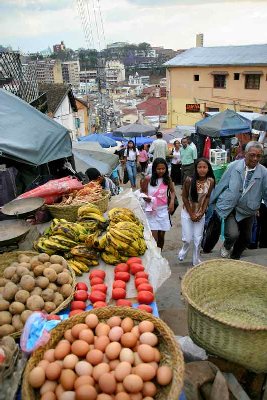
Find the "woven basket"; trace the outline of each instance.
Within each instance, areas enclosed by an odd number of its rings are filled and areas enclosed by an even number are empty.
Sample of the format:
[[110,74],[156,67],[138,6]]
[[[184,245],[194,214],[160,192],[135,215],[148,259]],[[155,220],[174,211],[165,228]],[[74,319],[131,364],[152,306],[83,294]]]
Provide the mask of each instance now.
[[[74,222],[77,220],[77,215],[79,207],[83,206],[83,205],[87,204],[86,201],[85,203],[81,203],[78,205],[61,205],[57,204],[51,205],[46,205],[46,207],[49,211],[51,214],[53,218],[59,218],[57,219],[63,218],[67,220],[67,221]],[[101,199],[91,203],[95,205],[99,208],[102,213],[106,212],[108,207],[108,202],[110,197],[110,193],[107,191],[103,190],[103,196]]]
[[[5,269],[6,268],[13,262],[17,261],[17,257],[21,254],[23,254],[30,257],[37,255],[38,255],[38,253],[33,251],[15,251],[13,252],[8,252],[1,254],[0,255],[0,277],[3,276],[3,273]],[[71,274],[72,280],[72,294],[62,302],[60,306],[59,306],[52,312],[49,314],[52,315],[57,314],[58,312],[67,307],[67,306],[71,301],[75,290],[76,282],[75,275],[72,269],[68,267],[69,270]],[[22,330],[21,330],[9,335],[15,338],[16,338],[20,337]]]
[[100,321],[105,321],[112,316],[117,315],[123,318],[128,317],[132,318],[134,321],[139,322],[146,320],[153,322],[159,342],[159,349],[161,353],[161,363],[170,366],[173,372],[173,378],[171,383],[167,386],[160,389],[155,397],[158,400],[177,400],[182,389],[183,385],[184,364],[182,353],[174,337],[173,333],[167,325],[161,320],[143,311],[124,307],[104,307],[106,308],[101,308],[79,314],[66,320],[56,327],[52,332],[50,341],[43,347],[37,349],[29,360],[26,367],[23,379],[22,392],[22,398],[26,400],[34,400],[40,398],[39,393],[29,385],[28,380],[30,371],[42,360],[44,352],[50,348],[54,348],[62,338],[66,330],[73,327],[75,324],[84,322],[86,315],[93,313],[97,315]]
[[267,297],[267,272],[266,267],[242,261],[214,259],[203,263],[187,272],[182,281],[182,293],[188,303],[188,321],[190,337],[198,344],[210,353],[239,364],[257,373],[267,372],[267,359],[266,355],[267,343],[267,315],[266,311]]

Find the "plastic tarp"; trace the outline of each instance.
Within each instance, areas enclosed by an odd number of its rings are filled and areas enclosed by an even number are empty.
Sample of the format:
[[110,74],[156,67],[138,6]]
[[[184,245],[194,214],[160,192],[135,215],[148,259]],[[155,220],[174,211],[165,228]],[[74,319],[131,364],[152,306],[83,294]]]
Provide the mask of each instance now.
[[205,135],[211,137],[220,137],[235,136],[236,134],[249,133],[251,130],[251,122],[234,111],[228,109],[223,112],[221,112],[213,116],[208,117],[200,121],[195,124],[197,134]]
[[99,143],[101,147],[105,148],[114,147],[117,145],[116,141],[108,137],[103,134],[99,134],[95,133],[96,134],[92,134],[85,136],[79,138],[79,141],[84,142],[97,142]]
[[5,157],[36,166],[48,163],[48,162],[62,158],[69,157],[72,155],[71,142],[70,136],[67,129],[40,112],[30,105],[16,96],[0,88],[0,152]]
[[[136,146],[140,146],[146,144],[151,144],[155,139],[156,138],[146,137],[136,137],[135,136],[134,141],[136,145]],[[122,142],[127,144],[128,140],[134,140],[126,137],[123,137],[115,136],[111,133],[108,133],[104,135],[108,137],[109,137],[117,141],[122,141]]]
[[117,155],[109,153],[102,148],[99,143],[95,142],[72,142],[73,152],[75,163],[76,171],[85,173],[86,170],[91,167],[96,168],[104,175],[110,175],[119,163],[119,158]]
[[257,118],[252,121],[252,128],[258,131],[267,131],[267,115],[261,115],[261,116]]
[[120,136],[129,138],[132,137],[152,136],[156,133],[156,129],[153,126],[149,125],[134,123],[135,124],[131,124],[123,126],[113,131],[115,137],[116,136]]

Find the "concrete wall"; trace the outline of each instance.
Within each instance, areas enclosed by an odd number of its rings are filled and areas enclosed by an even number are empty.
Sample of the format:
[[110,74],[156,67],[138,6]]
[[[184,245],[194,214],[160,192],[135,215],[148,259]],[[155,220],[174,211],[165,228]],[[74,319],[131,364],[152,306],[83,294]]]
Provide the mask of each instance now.
[[63,101],[55,113],[53,119],[59,123],[72,132],[72,137],[75,138],[76,136],[76,132],[74,118],[74,114],[71,107],[68,97],[66,95]]

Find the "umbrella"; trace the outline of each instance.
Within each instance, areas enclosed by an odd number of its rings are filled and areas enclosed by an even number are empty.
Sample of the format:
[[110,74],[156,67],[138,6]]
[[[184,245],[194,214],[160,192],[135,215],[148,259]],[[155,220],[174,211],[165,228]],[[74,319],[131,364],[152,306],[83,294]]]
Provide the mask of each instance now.
[[[155,139],[156,138],[146,137],[135,137],[135,142],[136,146],[140,146],[144,144],[151,144]],[[105,136],[109,137],[117,141],[123,142],[123,143],[127,144],[127,142],[131,139],[130,137],[126,137],[114,136],[113,133],[107,133],[109,134],[105,134]]]
[[135,123],[136,124],[131,124],[123,126],[113,131],[113,134],[118,136],[130,138],[136,137],[140,137],[153,136],[156,132],[156,128],[150,125],[139,124]]
[[98,169],[101,174],[109,176],[119,163],[119,158],[117,155],[111,154],[107,152],[96,142],[92,143],[86,142],[72,142],[74,159],[75,159],[75,164],[76,170],[84,173],[89,168],[93,167]]
[[267,131],[267,115],[261,115],[261,116],[257,118],[252,121],[252,128],[259,131]]
[[82,142],[97,142],[99,143],[101,147],[106,148],[113,147],[117,146],[117,145],[116,141],[110,138],[103,134],[98,134],[94,133],[96,134],[92,134],[85,136],[81,137],[78,139]]
[[235,136],[236,134],[247,133],[251,132],[251,122],[234,111],[228,109],[213,116],[208,117],[200,121],[195,124],[197,133],[203,135],[211,137],[224,137]]

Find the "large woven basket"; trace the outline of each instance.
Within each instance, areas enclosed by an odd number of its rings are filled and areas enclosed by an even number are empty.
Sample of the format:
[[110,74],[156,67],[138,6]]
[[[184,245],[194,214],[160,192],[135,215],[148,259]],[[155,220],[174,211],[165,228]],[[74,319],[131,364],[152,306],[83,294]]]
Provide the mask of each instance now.
[[214,259],[203,263],[187,272],[182,281],[182,293],[188,303],[188,317],[189,333],[194,342],[213,354],[239,364],[255,372],[267,372],[267,271],[266,267],[242,261]]
[[[81,203],[78,205],[59,205],[61,204],[46,205],[46,207],[49,211],[51,214],[53,218],[59,218],[57,219],[63,218],[67,220],[67,221],[74,222],[77,220],[77,215],[79,207],[88,203]],[[107,190],[103,190],[103,195],[101,199],[91,203],[96,205],[100,210],[103,213],[107,211],[109,198],[110,198],[110,194]]]
[[[5,269],[6,268],[13,262],[17,261],[17,257],[21,254],[23,254],[31,257],[37,255],[38,255],[38,253],[33,251],[15,251],[13,252],[8,252],[1,254],[0,255],[0,277],[3,276],[3,273]],[[73,295],[75,291],[76,282],[75,275],[72,269],[68,267],[69,270],[72,278],[72,294],[61,303],[54,311],[49,314],[53,315],[56,314],[63,309],[67,307],[67,306],[71,301],[73,297]],[[15,338],[20,337],[22,331],[21,330],[9,335]]]
[[56,327],[52,332],[50,340],[45,346],[40,348],[34,352],[32,356],[29,360],[26,367],[23,379],[22,392],[22,396],[23,400],[34,400],[40,398],[39,393],[30,386],[28,382],[29,373],[39,362],[43,357],[44,352],[50,348],[54,348],[63,336],[65,331],[78,323],[82,323],[87,315],[93,313],[97,315],[100,321],[105,321],[115,315],[122,317],[130,317],[136,322],[140,322],[144,320],[152,321],[155,327],[155,333],[157,334],[159,342],[159,349],[161,353],[161,363],[170,366],[173,372],[173,378],[171,383],[167,386],[160,389],[155,397],[158,400],[177,400],[182,389],[183,385],[184,363],[182,353],[174,337],[173,333],[167,325],[161,320],[143,311],[124,307],[110,307],[106,307],[97,309],[77,315],[66,320]]

